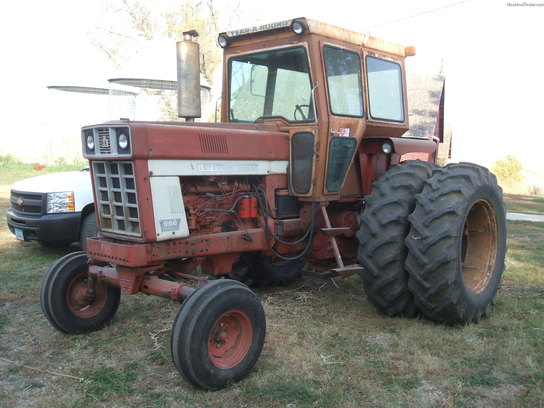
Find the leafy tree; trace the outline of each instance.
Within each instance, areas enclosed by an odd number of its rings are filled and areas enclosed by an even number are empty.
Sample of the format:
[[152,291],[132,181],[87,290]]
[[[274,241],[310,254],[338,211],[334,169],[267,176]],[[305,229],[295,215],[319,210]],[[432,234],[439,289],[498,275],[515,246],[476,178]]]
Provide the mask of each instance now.
[[491,167],[491,171],[497,176],[499,184],[503,186],[510,187],[519,187],[519,185],[524,179],[523,172],[523,167],[519,161],[517,160],[515,156],[509,155],[505,159],[499,160],[494,162]]
[[199,32],[198,40],[200,45],[201,55],[201,73],[211,85],[214,80],[214,74],[221,61],[221,52],[216,43],[220,13],[213,0],[187,0],[164,5],[140,0],[110,0],[107,9],[111,21],[103,22],[92,31],[92,40],[94,45],[103,51],[116,68],[121,68],[123,63],[133,56],[148,42],[162,38],[170,38],[173,42],[183,39],[182,32],[195,29]]

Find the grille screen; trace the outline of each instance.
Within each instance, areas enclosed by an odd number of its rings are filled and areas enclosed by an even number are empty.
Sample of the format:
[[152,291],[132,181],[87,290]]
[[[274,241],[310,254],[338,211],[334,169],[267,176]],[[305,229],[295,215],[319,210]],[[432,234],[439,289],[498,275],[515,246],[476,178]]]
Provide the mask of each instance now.
[[228,146],[227,141],[225,135],[219,134],[199,134],[200,145],[202,152],[207,153],[223,153],[228,154]]
[[111,140],[109,128],[99,128],[98,131],[99,150],[100,154],[111,154]]
[[102,231],[125,235],[137,236],[141,236],[139,213],[133,162],[113,162],[105,161],[103,162],[93,162],[94,181],[100,226]]

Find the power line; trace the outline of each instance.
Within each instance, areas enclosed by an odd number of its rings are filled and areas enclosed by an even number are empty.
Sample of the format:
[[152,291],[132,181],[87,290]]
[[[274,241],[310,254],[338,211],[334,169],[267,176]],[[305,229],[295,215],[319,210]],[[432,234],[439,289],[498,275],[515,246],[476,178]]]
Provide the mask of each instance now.
[[424,15],[433,13],[444,9],[449,8],[465,3],[472,1],[470,0],[463,0],[457,2],[442,6],[434,9],[428,10],[409,16],[401,18],[387,22],[378,24],[370,27],[365,28],[365,29],[361,31],[368,31],[368,30],[383,26],[401,22],[410,19],[418,17]]

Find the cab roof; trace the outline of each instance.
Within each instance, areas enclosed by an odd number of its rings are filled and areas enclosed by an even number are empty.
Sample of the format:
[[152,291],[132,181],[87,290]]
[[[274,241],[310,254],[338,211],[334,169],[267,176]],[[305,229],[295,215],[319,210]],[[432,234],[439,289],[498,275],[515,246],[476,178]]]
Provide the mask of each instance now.
[[304,33],[310,33],[337,40],[357,45],[369,49],[386,52],[395,55],[403,57],[415,55],[415,47],[408,47],[388,41],[376,38],[369,35],[353,31],[325,23],[303,17],[266,24],[224,32],[218,35],[228,37],[229,43],[234,43],[239,41],[292,31],[293,24],[297,22],[301,23],[304,28]]

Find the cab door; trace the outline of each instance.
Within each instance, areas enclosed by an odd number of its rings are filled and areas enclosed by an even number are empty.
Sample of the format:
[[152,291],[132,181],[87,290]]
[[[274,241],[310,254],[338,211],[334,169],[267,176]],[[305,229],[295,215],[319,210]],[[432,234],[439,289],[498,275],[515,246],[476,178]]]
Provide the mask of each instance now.
[[353,166],[355,153],[360,142],[366,126],[364,103],[362,57],[356,46],[351,49],[323,42],[321,46],[326,87],[328,110],[328,126],[322,134],[326,142],[326,163],[324,168],[322,193],[324,199],[331,200],[338,199],[345,182],[349,169]]

